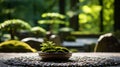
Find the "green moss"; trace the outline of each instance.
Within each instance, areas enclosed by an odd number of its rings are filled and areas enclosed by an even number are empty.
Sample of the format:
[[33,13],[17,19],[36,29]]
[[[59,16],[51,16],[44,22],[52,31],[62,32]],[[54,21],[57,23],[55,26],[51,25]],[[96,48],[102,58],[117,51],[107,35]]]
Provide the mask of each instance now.
[[54,49],[50,49],[50,50],[43,51],[47,53],[51,53],[56,52]]
[[61,46],[56,46],[55,43],[51,42],[52,41],[47,41],[47,42],[40,44],[42,45],[41,50],[42,52],[46,52],[51,53],[52,51],[52,53],[56,52],[65,53],[70,51],[66,48]]
[[27,44],[23,42],[15,40],[9,40],[11,41],[6,41],[1,43],[0,46],[0,52],[36,52],[36,50],[32,48]]

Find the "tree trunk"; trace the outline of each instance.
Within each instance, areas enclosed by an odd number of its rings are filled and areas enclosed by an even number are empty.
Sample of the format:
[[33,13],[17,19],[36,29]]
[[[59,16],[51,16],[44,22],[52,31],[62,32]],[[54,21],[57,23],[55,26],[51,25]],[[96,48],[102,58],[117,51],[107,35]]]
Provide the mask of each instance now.
[[[74,16],[70,18],[70,27],[77,31],[78,29],[79,31],[79,24],[78,19],[79,21],[78,15],[79,14],[75,15]],[[70,0],[70,5],[71,3],[70,8],[71,6],[70,10],[71,8],[74,12],[75,11],[79,10],[79,6],[78,8],[77,3],[79,3],[79,0]]]
[[65,14],[65,0],[59,0],[59,13],[61,14]]
[[[64,0],[59,0],[59,13],[65,15],[65,9],[66,1]],[[60,26],[59,25],[60,28],[66,26],[63,24],[59,24]],[[63,21],[64,21],[64,20],[63,19]]]
[[16,39],[14,37],[14,31],[10,30],[9,32],[10,32],[11,41],[12,40]]

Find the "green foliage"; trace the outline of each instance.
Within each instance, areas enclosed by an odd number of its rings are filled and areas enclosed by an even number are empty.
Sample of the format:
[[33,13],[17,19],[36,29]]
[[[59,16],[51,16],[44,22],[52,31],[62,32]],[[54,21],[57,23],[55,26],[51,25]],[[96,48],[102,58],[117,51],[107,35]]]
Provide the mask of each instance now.
[[35,33],[33,34],[44,36],[45,35],[47,31],[43,28],[38,26],[31,28],[31,32]]
[[[46,0],[23,0],[25,1],[21,0],[0,0],[0,10],[1,8],[0,13],[0,22],[3,22],[4,20],[16,18],[22,19],[26,21],[32,25],[35,25],[37,20],[41,19],[41,17],[39,15],[43,14],[41,13],[49,12],[53,12],[54,10],[54,12],[58,11],[57,4],[58,6],[58,0],[50,0],[52,1]],[[27,9],[26,7],[27,5]]]
[[0,52],[36,52],[36,50],[32,48],[27,44],[23,42],[15,40],[9,40],[11,41],[7,41],[0,43]]
[[47,19],[43,20],[39,20],[38,23],[41,24],[50,24],[50,30],[54,33],[58,33],[59,25],[59,24],[63,24],[67,25],[67,23],[64,23],[66,22],[61,19],[65,19],[65,16],[61,14],[57,13],[44,13],[43,12],[42,17]]
[[14,19],[10,20],[7,20],[0,24],[0,30],[3,32],[7,32],[11,34],[11,39],[15,39],[14,38],[16,32],[21,30],[30,29],[31,27],[28,23],[19,19]]
[[89,0],[90,1],[86,0],[80,0],[80,6],[79,4],[80,8],[79,11],[80,9],[79,19],[80,29],[79,27],[80,32],[85,32],[92,33],[97,32],[98,34],[99,30],[99,25],[100,21],[99,16],[100,18],[100,12],[102,8],[101,4],[100,6],[98,0],[91,0],[93,1]]
[[114,15],[113,17],[114,13],[114,0],[103,0],[103,6],[104,4],[103,8],[104,10],[103,11],[103,15],[104,21],[103,19],[104,27],[104,32],[109,32],[113,31],[113,26],[114,28],[113,24],[114,26]]
[[63,27],[62,29],[61,27],[59,31],[62,32],[71,32],[75,31],[71,28],[67,27]]
[[12,30],[17,31],[23,29],[30,29],[31,28],[29,24],[26,22],[19,19],[14,19],[10,20],[7,20],[0,24],[0,30],[5,31],[11,31]]
[[60,20],[56,19],[52,20],[41,20],[37,23],[42,24],[65,24],[65,21]]
[[[70,2],[69,0],[66,0],[65,12],[69,17],[64,17],[66,16],[56,13],[49,13],[51,12],[59,12],[59,6],[58,8],[59,0],[27,0],[21,1],[23,0],[0,0],[0,22],[3,22],[4,20],[16,18],[22,19],[26,21],[32,25],[33,26],[37,25],[36,21],[40,20],[39,23],[40,24],[50,24],[52,31],[54,31],[56,33],[58,29],[56,28],[59,28],[59,24],[62,24],[69,25],[69,23],[65,21],[64,21],[60,19],[65,19],[67,18],[67,20],[71,17],[75,15],[79,14],[79,22],[80,26],[79,31],[85,33],[83,32],[92,33],[101,33],[98,31],[100,31],[99,27],[100,21],[100,12],[103,8],[103,17],[104,31],[102,32],[109,32],[113,31],[114,20],[113,16],[114,10],[114,0],[103,0],[103,6],[101,6],[99,2],[101,0],[78,0],[81,1],[77,3],[75,7],[71,7]],[[79,9],[76,9],[76,7],[79,7]],[[27,9],[26,7],[27,4]],[[47,19],[42,19],[45,18]],[[48,13],[46,13],[47,11]],[[42,16],[39,16],[40,15]]]
[[113,30],[114,20],[113,16],[114,18],[113,14],[114,16],[113,12],[114,14],[114,0],[102,0],[103,4],[104,5],[100,5],[100,0],[79,0],[80,2],[78,3],[79,11],[74,11],[77,13],[79,13],[79,22],[80,26],[79,31],[83,33],[87,33],[85,32],[90,33],[101,33],[100,30],[100,21],[101,23],[100,18],[100,13],[103,9],[103,18],[102,16],[103,20],[103,28],[104,28],[103,32],[107,33],[105,32],[112,32]]
[[66,17],[64,15],[57,13],[45,13],[41,15],[43,16],[41,17],[45,18],[49,17],[50,18],[55,18],[64,19]]
[[59,46],[56,46],[55,43],[51,42],[52,41],[48,41],[46,42],[41,44],[42,48],[41,46],[41,50],[42,52],[53,53],[58,53],[58,52],[62,53],[66,53],[67,52],[68,54],[69,50],[67,48]]

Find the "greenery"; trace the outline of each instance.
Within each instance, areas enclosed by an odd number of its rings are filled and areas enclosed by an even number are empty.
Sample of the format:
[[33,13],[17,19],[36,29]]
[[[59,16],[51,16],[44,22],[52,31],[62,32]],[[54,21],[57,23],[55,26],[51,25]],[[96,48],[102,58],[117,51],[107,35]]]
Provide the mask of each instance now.
[[[26,21],[30,24],[33,25],[37,25],[37,20],[41,19],[40,15],[43,13],[48,12],[53,12],[54,10],[54,12],[58,11],[58,8],[56,8],[58,0],[23,0],[25,1],[21,0],[0,0],[0,10],[1,8],[0,13],[0,18],[1,16],[0,21],[1,22],[2,22],[6,20],[15,18],[16,20],[18,18]],[[27,5],[27,9],[26,7]]]
[[47,42],[41,44],[42,48],[41,46],[41,50],[42,52],[53,53],[60,53],[58,52],[62,53],[66,53],[67,52],[68,54],[69,50],[67,48],[60,46],[54,45],[56,44],[51,41],[47,41]]
[[7,41],[0,43],[0,52],[36,52],[36,50],[32,48],[27,44],[23,42],[15,40],[9,40],[11,41]]
[[[20,0],[0,0],[0,17],[0,23],[6,20],[10,19],[17,18],[27,21],[31,26],[35,26],[38,25],[37,21],[39,22],[40,26],[44,27],[45,29],[48,28],[46,24],[45,26],[44,24],[49,23],[49,24],[53,24],[52,18],[54,18],[55,22],[57,22],[57,25],[56,23],[54,27],[53,25],[53,29],[55,29],[54,33],[57,30],[58,26],[58,24],[64,23],[64,21],[67,26],[70,24],[68,22],[72,16],[77,15],[75,14],[79,15],[79,24],[80,26],[78,31],[82,32],[83,33],[91,33],[89,34],[96,33],[101,33],[100,30],[100,13],[102,9],[103,11],[103,28],[104,28],[103,32],[111,32],[113,31],[114,17],[113,19],[114,7],[114,0],[103,0],[103,5],[100,5],[100,0],[79,0],[79,2],[75,5],[77,6],[70,6],[70,2],[69,0],[65,0],[66,4],[65,7],[65,11],[64,16],[62,16],[59,14],[56,13],[61,12],[60,10],[59,12],[59,0],[27,0],[22,1]],[[78,7],[78,9],[75,8]],[[26,7],[27,4],[27,9]],[[63,17],[66,16],[68,17]],[[60,20],[63,19],[65,20]],[[41,22],[38,21],[40,20]]]
[[[113,30],[114,20],[113,16],[114,18],[113,14],[114,16],[113,12],[114,14],[114,0],[79,0],[79,1],[76,5],[76,6],[71,8],[73,8],[72,10],[69,6],[68,8],[69,9],[65,11],[67,12],[66,14],[70,17],[71,17],[77,14],[79,15],[79,21],[78,19],[79,23],[79,27],[80,26],[78,31],[84,34],[88,33],[90,34],[97,33],[101,33],[100,28],[100,23],[103,22],[103,28],[102,32],[106,33],[107,32],[112,32]],[[103,20],[102,22],[100,16],[102,14],[99,12],[103,11],[103,12],[102,16]],[[100,1],[103,1],[103,5],[100,4]],[[77,7],[80,9],[75,9]],[[69,3],[69,0],[68,1]]]
[[46,32],[47,32],[44,28],[37,26],[36,27],[32,27],[31,29],[31,33],[32,31],[35,35],[40,36],[45,36]]
[[75,31],[71,28],[67,27],[62,27],[64,28],[60,28],[59,31],[60,32],[71,32]]
[[[80,18],[79,23],[81,26],[80,31],[83,32],[91,32],[89,33],[99,32],[99,22],[100,24],[99,18],[100,12],[102,7],[99,5],[97,1],[99,0],[95,1],[95,0],[92,1],[84,0],[80,0],[80,2],[84,3],[80,5],[80,9],[81,11],[79,15],[79,20]],[[94,2],[96,3],[93,3]]]
[[43,20],[39,20],[38,23],[41,24],[50,24],[50,31],[54,33],[58,33],[59,25],[60,24],[65,24],[65,21],[60,20],[63,19],[65,19],[65,16],[61,14],[57,13],[44,13],[43,12],[42,17],[47,19]]
[[104,31],[105,33],[109,32],[113,32],[114,24],[114,0],[108,0],[110,1],[106,0],[103,0],[103,17]]
[[[0,0],[0,42],[5,41],[5,39],[6,37],[12,40],[14,39],[15,41],[16,37],[15,39],[16,35],[19,39],[22,39],[26,37],[34,37],[45,36],[46,32],[46,31],[50,31],[54,34],[60,34],[61,41],[65,39],[70,41],[74,41],[76,39],[72,36],[68,36],[71,35],[83,35],[81,34],[88,35],[98,35],[109,32],[113,32],[117,38],[118,37],[120,39],[119,33],[120,33],[119,31],[114,32],[114,10],[114,1],[116,0],[78,0],[78,1],[75,5],[75,3],[71,3],[71,1],[69,0],[63,0],[65,1],[65,5],[60,6],[60,0],[20,0]],[[79,30],[72,31],[75,30],[69,27],[73,24],[68,21],[71,21],[71,19],[75,19],[73,17],[77,15],[78,16],[79,26]],[[55,52],[60,50],[57,49],[61,49],[60,51],[63,52],[64,52],[63,47],[62,48],[59,46],[54,46],[56,47],[52,50],[48,50],[47,52]],[[103,30],[101,31],[102,27],[101,29],[102,26],[99,24],[103,23]],[[61,10],[61,8],[59,7],[61,7],[66,10]],[[104,2],[102,6],[100,2]],[[5,34],[10,34],[10,38],[8,35]],[[104,21],[101,21],[101,17],[103,20]],[[46,43],[49,44],[54,44],[52,43]],[[76,25],[76,21],[73,21],[75,23]],[[76,6],[71,6],[74,5]],[[102,13],[100,12],[103,11]],[[32,26],[33,28],[30,27]],[[27,5],[27,9],[26,7]],[[61,33],[62,31],[62,35]],[[102,14],[102,17],[101,16]]]
[[11,39],[16,39],[14,37],[16,32],[21,30],[30,29],[31,27],[27,22],[17,19],[13,19],[11,20],[7,20],[0,24],[0,30],[3,32],[7,32],[11,35]]

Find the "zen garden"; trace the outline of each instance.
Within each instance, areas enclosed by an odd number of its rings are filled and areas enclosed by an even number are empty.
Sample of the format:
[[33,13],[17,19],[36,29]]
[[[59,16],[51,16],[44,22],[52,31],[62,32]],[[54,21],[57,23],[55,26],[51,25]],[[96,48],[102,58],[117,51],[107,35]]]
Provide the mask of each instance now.
[[120,65],[120,11],[120,0],[0,0],[0,67],[111,67],[115,66],[119,67]]

